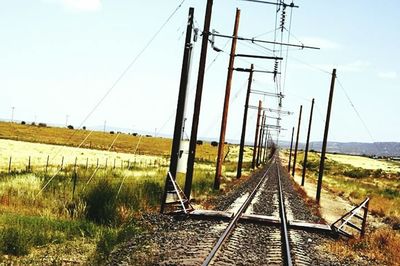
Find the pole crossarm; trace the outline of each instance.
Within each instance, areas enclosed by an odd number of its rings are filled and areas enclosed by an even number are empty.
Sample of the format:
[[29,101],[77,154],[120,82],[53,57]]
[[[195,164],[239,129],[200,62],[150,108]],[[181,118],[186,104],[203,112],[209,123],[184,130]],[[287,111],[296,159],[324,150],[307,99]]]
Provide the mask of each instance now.
[[299,6],[295,5],[293,2],[289,4],[287,4],[282,1],[279,2],[279,3],[267,1],[255,0],[241,0],[243,1],[259,3],[265,4],[276,5],[281,6],[281,5],[285,7],[295,8],[299,8]]
[[281,74],[281,72],[272,71],[260,70],[252,70],[248,68],[234,68],[233,70],[240,72],[248,72],[259,73],[276,74]]
[[[260,43],[273,44],[292,47],[297,47],[303,49],[314,49],[318,50],[321,48],[317,47],[309,46],[302,44],[295,44],[279,42],[263,40],[255,39],[256,38],[251,38],[239,37],[238,35],[237,40],[246,41],[250,41],[253,43]],[[211,32],[208,34],[216,37],[227,38],[231,38],[231,39],[235,38],[235,37],[228,35],[221,34],[214,32],[215,33]]]
[[[280,110],[269,108],[260,108],[265,111],[277,113],[283,115],[281,114],[286,115],[292,115],[293,113],[294,112]],[[258,109],[258,107],[254,106],[253,107],[252,105],[248,107],[251,109]]]
[[281,93],[275,93],[269,92],[258,90],[251,90],[251,93],[256,94],[267,96],[277,97],[282,99],[283,97],[284,99],[284,95]]
[[239,57],[254,58],[258,59],[262,59],[277,60],[283,60],[283,58],[282,57],[270,56],[265,56],[249,54],[237,54],[234,56]]

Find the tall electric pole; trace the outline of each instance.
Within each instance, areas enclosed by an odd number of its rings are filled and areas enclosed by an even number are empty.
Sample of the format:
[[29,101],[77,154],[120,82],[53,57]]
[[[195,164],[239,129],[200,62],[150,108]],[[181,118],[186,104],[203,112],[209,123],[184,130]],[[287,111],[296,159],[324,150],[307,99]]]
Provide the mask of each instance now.
[[299,138],[301,123],[302,110],[302,106],[301,104],[300,109],[298,121],[297,134],[295,146],[295,149],[293,161],[292,175],[294,178],[295,172],[296,163],[298,147]]
[[220,188],[220,184],[222,171],[222,166],[224,155],[224,147],[226,131],[227,121],[228,117],[229,103],[232,82],[234,62],[236,53],[237,38],[240,18],[240,10],[236,9],[235,23],[234,25],[233,36],[230,55],[227,78],[224,103],[222,118],[220,134],[217,159],[216,172],[214,182],[214,189],[217,190]]
[[191,186],[193,177],[194,164],[197,138],[199,118],[200,116],[201,103],[206,63],[207,51],[210,32],[210,27],[212,12],[213,0],[207,0],[207,4],[205,16],[205,20],[203,29],[202,44],[200,58],[198,76],[196,91],[195,100],[190,141],[189,148],[188,162],[187,169],[185,187],[185,194],[188,199],[190,199]]
[[331,82],[329,97],[327,109],[327,113],[326,117],[324,135],[321,153],[320,163],[319,170],[318,184],[317,185],[316,200],[319,204],[320,201],[320,197],[321,193],[322,183],[324,168],[325,157],[327,144],[328,135],[331,112],[331,111],[333,96],[335,82],[336,76],[336,69],[333,69],[332,75]]
[[254,66],[255,65],[251,64],[249,75],[247,90],[245,102],[243,118],[240,145],[238,162],[237,171],[237,178],[240,178],[241,176],[243,160],[243,156],[245,143],[245,139],[247,122],[247,118],[249,102],[251,90],[253,75]]
[[310,115],[308,128],[306,144],[304,154],[303,167],[302,171],[302,175],[301,186],[304,186],[306,171],[307,162],[308,154],[309,147],[310,135],[311,130],[313,113],[315,99],[314,101],[314,97],[312,100]]
[[255,135],[253,151],[252,164],[252,169],[255,169],[256,165],[256,159],[258,143],[259,127],[260,127],[259,122],[260,124],[260,119],[262,106],[262,102],[260,99],[259,102],[257,115],[256,126]]

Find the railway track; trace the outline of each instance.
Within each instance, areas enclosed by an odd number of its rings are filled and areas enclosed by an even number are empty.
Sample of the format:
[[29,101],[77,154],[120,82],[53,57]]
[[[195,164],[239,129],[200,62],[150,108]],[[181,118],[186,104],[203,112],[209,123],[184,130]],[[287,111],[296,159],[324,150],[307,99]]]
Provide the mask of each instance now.
[[[264,260],[263,264],[276,265],[293,265],[292,253],[295,255],[296,265],[310,265],[312,262],[307,260],[307,255],[302,251],[301,247],[294,247],[299,237],[296,233],[291,237],[288,227],[287,208],[285,201],[280,162],[278,157],[274,156],[260,181],[237,211],[219,238],[202,264],[203,266],[210,265],[230,265],[234,264],[238,265],[259,264],[260,262],[259,258],[253,261],[251,257],[255,257],[251,250],[246,254],[242,247],[251,241],[253,246],[264,246],[263,251],[257,249],[257,252],[264,252]],[[257,212],[255,204],[269,204],[273,202],[269,209],[269,213],[264,213],[276,217],[280,222],[279,226],[275,227],[268,227],[261,225],[245,223],[241,223],[241,218],[247,214],[265,214]],[[272,202],[259,202],[259,198],[266,198],[270,198]]]

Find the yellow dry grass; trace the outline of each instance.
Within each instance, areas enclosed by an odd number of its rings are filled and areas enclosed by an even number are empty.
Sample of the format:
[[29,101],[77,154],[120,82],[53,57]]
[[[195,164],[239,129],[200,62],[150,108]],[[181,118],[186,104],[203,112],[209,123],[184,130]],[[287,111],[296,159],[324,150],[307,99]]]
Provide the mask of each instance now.
[[387,172],[389,171],[392,172],[396,172],[400,171],[400,166],[391,162],[387,161],[379,160],[366,157],[349,155],[337,154],[327,154],[326,156],[327,158],[335,161],[342,164],[347,164],[351,165],[355,167],[359,167],[365,169],[369,169],[374,170],[381,169]]

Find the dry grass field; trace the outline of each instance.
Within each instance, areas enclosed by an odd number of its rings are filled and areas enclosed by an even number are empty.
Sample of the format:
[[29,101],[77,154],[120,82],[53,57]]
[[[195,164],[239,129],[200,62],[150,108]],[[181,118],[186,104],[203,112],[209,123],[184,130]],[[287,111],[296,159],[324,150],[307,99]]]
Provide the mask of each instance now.
[[[323,180],[323,187],[335,195],[339,196],[355,205],[359,203],[367,197],[371,199],[369,207],[370,213],[374,215],[384,222],[386,226],[379,228],[370,228],[366,238],[356,238],[349,241],[343,240],[329,244],[326,248],[341,257],[350,257],[355,258],[362,254],[367,259],[382,265],[400,265],[400,232],[400,166],[396,163],[391,161],[372,159],[367,157],[336,154],[326,154],[325,168]],[[320,157],[320,153],[310,152],[308,156],[306,182],[310,182],[316,186],[318,175]],[[304,154],[301,151],[298,155],[298,164],[296,167],[296,175],[301,176],[302,167]],[[288,158],[289,152],[284,150],[283,155]]]
[[[0,255],[0,263],[13,264],[62,264],[64,260],[74,260],[76,255],[82,261],[93,263],[107,255],[117,243],[123,241],[131,235],[147,230],[135,224],[135,217],[146,211],[158,211],[166,174],[168,170],[171,139],[134,136],[126,134],[115,134],[58,128],[31,126],[9,123],[0,123]],[[233,188],[239,182],[235,179],[238,150],[237,145],[227,145],[221,191],[213,191],[213,186],[217,148],[205,142],[197,147],[197,152],[192,190],[192,197],[199,203]],[[249,176],[252,149],[245,148],[243,176]],[[184,175],[178,175],[177,180],[180,185],[184,184]]]

